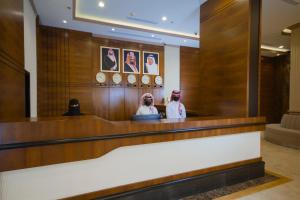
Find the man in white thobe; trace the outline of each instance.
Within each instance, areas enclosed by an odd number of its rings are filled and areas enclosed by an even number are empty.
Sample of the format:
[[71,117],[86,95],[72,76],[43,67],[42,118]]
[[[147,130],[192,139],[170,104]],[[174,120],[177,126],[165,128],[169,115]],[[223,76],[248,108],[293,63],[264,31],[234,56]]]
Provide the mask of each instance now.
[[173,90],[171,97],[171,102],[169,102],[166,108],[166,114],[168,119],[182,119],[186,118],[186,112],[185,107],[180,101],[180,91],[176,90]]
[[153,95],[149,93],[145,93],[144,96],[143,94],[140,100],[140,106],[137,111],[136,114],[137,115],[145,115],[158,114],[158,112],[155,106],[154,105],[154,100]]

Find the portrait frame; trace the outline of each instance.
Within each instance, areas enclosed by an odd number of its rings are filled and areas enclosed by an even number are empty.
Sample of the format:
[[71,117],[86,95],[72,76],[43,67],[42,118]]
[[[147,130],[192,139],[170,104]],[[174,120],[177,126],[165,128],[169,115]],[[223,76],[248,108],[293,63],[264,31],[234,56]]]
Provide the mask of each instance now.
[[[121,72],[121,67],[120,48],[113,47],[101,46],[100,47],[100,71],[102,72],[119,73]],[[109,70],[103,68],[107,68],[103,66],[104,58],[106,57],[103,57],[107,54],[108,50],[108,49],[112,49],[117,57],[116,59],[117,61],[118,70],[114,71],[116,70]],[[116,53],[117,51],[117,55]]]
[[[160,62],[159,57],[159,52],[143,51],[143,74],[152,75],[160,75],[160,65],[159,60]],[[157,71],[156,73],[146,72],[146,66],[147,58],[149,55],[153,55],[154,57],[155,62],[157,66]]]
[[[141,60],[141,52],[140,50],[128,49],[124,49],[122,50],[123,62],[123,73],[128,74],[140,74],[141,70],[141,64],[140,66]],[[134,52],[134,56],[135,55],[137,59],[138,73],[136,72],[130,72],[125,70],[125,67],[127,55],[125,55],[129,52]]]

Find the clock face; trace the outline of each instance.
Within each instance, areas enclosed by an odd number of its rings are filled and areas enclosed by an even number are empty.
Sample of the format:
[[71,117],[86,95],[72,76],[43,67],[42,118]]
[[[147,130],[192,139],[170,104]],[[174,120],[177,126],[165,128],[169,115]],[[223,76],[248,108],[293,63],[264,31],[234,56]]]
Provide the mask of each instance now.
[[155,79],[155,83],[158,85],[162,85],[163,81],[161,76],[156,76]]
[[96,79],[98,83],[104,83],[106,80],[106,75],[104,73],[100,72],[96,74]]
[[128,74],[127,80],[128,78],[128,83],[132,84],[136,83],[136,76],[134,74],[130,74],[129,76]]
[[121,75],[119,73],[115,73],[112,78],[114,83],[116,84],[120,84],[122,80],[122,79]]
[[147,75],[143,75],[142,78],[142,82],[143,84],[148,85],[150,82],[150,77]]

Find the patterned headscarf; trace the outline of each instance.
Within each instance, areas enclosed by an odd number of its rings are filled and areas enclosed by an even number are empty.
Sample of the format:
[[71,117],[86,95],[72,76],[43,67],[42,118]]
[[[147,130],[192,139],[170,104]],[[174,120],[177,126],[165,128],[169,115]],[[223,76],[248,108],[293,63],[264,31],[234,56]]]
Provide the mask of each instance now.
[[172,93],[171,97],[171,101],[175,100],[174,99],[174,97],[178,97],[178,103],[179,101],[178,110],[179,114],[182,115],[183,112],[182,107],[180,102],[181,96],[181,91],[179,90],[173,90]]

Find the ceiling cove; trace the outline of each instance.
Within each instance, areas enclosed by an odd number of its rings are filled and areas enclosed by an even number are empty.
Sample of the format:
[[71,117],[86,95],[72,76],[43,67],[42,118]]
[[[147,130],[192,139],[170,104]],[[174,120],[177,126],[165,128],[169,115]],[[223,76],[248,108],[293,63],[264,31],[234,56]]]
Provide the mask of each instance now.
[[[163,28],[162,28],[158,26],[152,26],[157,24],[155,23],[157,22],[147,20],[147,19],[138,18],[131,16],[127,16],[126,18],[127,20],[114,19],[105,17],[103,16],[96,15],[92,15],[89,13],[82,11],[85,10],[81,8],[81,0],[73,0],[73,19],[77,21],[88,22],[98,24],[107,25],[109,26],[130,29],[140,31],[145,31],[158,34],[163,34],[165,35],[179,37],[194,40],[199,40],[200,38],[199,33],[190,33]],[[129,20],[139,22],[143,22],[141,23],[137,23],[129,22]],[[147,21],[151,22],[150,25],[145,25]]]

